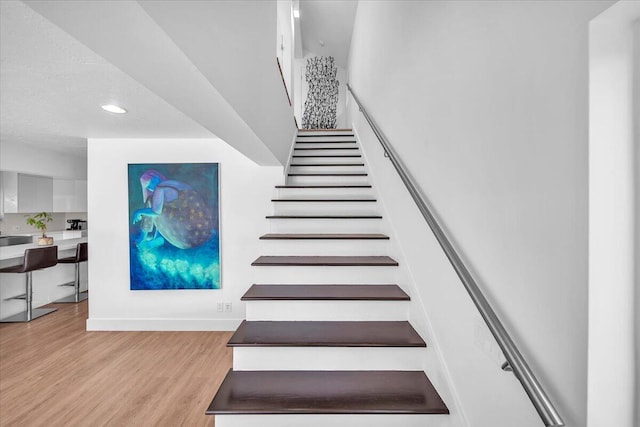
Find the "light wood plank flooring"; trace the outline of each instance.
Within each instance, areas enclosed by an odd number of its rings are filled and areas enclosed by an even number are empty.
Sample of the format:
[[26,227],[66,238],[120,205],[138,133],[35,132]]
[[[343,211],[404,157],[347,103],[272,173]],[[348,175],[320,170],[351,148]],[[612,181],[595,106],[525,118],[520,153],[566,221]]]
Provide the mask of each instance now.
[[204,415],[206,408],[232,363],[232,351],[225,346],[233,332],[86,332],[87,301],[77,304],[58,304],[58,311],[27,324],[0,324],[0,426],[214,426],[213,417]]

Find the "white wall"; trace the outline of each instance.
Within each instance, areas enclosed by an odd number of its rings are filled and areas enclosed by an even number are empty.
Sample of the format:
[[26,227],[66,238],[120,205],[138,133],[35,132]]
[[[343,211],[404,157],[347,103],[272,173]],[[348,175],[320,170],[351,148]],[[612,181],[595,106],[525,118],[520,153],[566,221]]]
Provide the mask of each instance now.
[[277,0],[277,24],[276,51],[277,57],[280,63],[284,80],[290,100],[293,102],[293,73],[294,41],[293,10],[293,0]]
[[588,426],[593,427],[612,425],[623,427],[638,426],[638,419],[634,421],[640,396],[637,391],[638,375],[636,338],[638,326],[636,322],[638,271],[637,227],[639,223],[637,172],[639,166],[637,136],[634,142],[634,125],[637,132],[638,110],[637,86],[638,58],[634,66],[634,20],[640,19],[640,3],[624,1],[615,4],[590,23],[589,70],[590,107],[589,168],[589,366]]
[[3,140],[0,143],[0,170],[13,171],[36,175],[49,176],[56,178],[86,179],[87,175],[87,162],[85,156],[69,154],[33,146],[27,144]]
[[[282,183],[282,167],[259,166],[219,139],[180,140],[124,139],[114,140],[90,139],[88,143],[89,185],[90,256],[89,279],[91,294],[87,324],[88,330],[233,330],[244,317],[244,307],[239,299],[254,281],[254,270],[249,264],[260,255],[259,237],[267,228],[266,216],[271,208],[270,196],[273,192],[273,186]],[[168,163],[199,162],[216,162],[220,164],[221,277],[222,289],[218,290],[129,291],[127,163]],[[216,312],[216,302],[233,302],[233,313]]]
[[[635,141],[635,206],[636,218],[635,229],[636,233],[635,248],[635,306],[634,310],[635,314],[635,360],[636,378],[640,372],[640,214],[640,177],[640,114],[636,113],[640,111],[640,73],[636,70],[640,70],[640,20],[636,20],[634,24],[634,69],[637,71],[634,74],[634,93]],[[636,405],[635,412],[635,425],[640,424],[640,405]],[[636,400],[640,395],[640,380],[636,379],[635,391]]]
[[[583,427],[586,422],[587,378],[587,240],[588,22],[612,1],[426,2],[360,1],[357,13],[349,62],[350,84],[396,149],[429,200],[498,313],[569,426]],[[414,205],[356,108],[349,102],[349,112],[362,143],[379,190],[416,283],[470,426],[539,426],[541,422],[516,379],[500,370],[500,352]]]

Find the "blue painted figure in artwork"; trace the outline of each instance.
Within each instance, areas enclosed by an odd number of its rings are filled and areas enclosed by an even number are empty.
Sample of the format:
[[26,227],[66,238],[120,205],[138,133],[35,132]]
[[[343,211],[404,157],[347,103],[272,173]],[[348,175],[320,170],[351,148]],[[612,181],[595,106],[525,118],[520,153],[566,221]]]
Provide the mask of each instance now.
[[140,182],[142,189],[143,201],[146,207],[136,210],[133,215],[133,224],[140,223],[141,232],[136,243],[139,249],[149,249],[161,246],[166,242],[180,249],[194,248],[203,244],[211,238],[217,219],[214,212],[199,193],[186,183],[168,179],[158,171],[151,169],[143,173],[140,178]]

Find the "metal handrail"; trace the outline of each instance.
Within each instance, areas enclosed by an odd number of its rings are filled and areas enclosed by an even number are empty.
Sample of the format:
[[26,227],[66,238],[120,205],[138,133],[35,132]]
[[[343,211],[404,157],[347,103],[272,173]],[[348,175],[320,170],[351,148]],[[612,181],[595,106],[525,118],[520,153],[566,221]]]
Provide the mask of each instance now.
[[491,332],[501,349],[507,361],[503,366],[503,370],[512,370],[516,377],[521,383],[535,408],[546,426],[565,426],[564,422],[503,325],[443,230],[434,216],[419,188],[407,171],[404,165],[386,138],[370,116],[353,91],[349,84],[346,85],[348,89],[363,115],[376,136],[416,204],[435,236]]

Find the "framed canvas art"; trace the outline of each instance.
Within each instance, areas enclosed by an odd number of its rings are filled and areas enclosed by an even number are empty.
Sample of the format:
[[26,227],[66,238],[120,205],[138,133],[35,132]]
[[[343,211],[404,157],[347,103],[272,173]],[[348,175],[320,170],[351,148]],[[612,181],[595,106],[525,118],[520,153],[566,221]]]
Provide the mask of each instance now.
[[215,163],[186,163],[182,164],[128,164],[130,259],[130,290],[203,289],[220,289],[219,206],[219,165]]

